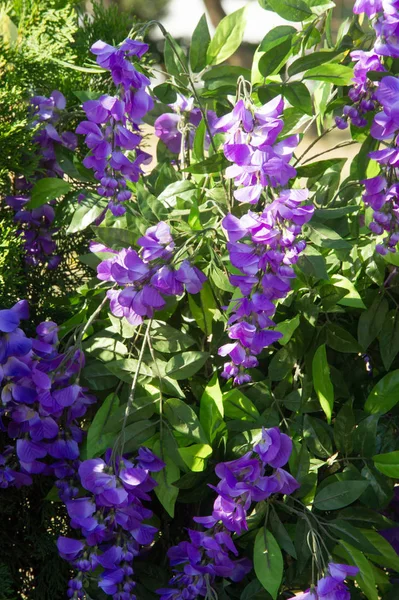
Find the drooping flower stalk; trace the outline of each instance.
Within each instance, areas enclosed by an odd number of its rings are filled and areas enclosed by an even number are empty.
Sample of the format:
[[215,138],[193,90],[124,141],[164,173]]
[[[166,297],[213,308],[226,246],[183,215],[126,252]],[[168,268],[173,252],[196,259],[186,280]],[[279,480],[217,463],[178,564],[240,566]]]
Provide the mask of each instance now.
[[76,150],[77,140],[74,133],[67,131],[61,131],[59,122],[62,114],[66,107],[66,100],[61,92],[54,90],[48,98],[41,96],[33,96],[30,101],[33,113],[33,125],[39,128],[33,139],[36,143],[39,156],[38,172],[33,181],[28,181],[23,177],[17,177],[15,183],[16,194],[6,197],[6,202],[15,212],[14,220],[21,226],[18,232],[24,239],[25,260],[28,265],[33,266],[44,264],[50,269],[56,269],[62,258],[56,254],[57,246],[52,236],[58,231],[52,227],[55,217],[54,202],[46,203],[36,208],[30,209],[25,207],[30,200],[30,193],[34,183],[44,177],[61,177],[65,174],[57,161],[55,150],[57,146],[63,146],[70,150]]
[[101,262],[97,269],[98,278],[102,280],[115,283],[124,289],[113,288],[107,291],[107,295],[110,300],[111,312],[118,317],[125,317],[133,325],[140,325],[146,317],[153,317],[154,311],[162,309],[165,305],[164,296],[180,296],[186,291],[194,294],[199,292],[206,278],[204,274],[186,258],[176,268],[173,264],[173,251],[175,245],[171,235],[169,226],[163,222],[159,222],[156,226],[150,227],[137,243],[142,249],[140,253],[130,248],[118,252],[102,247],[101,250],[114,253],[113,257]]
[[281,334],[271,329],[275,325],[271,318],[276,310],[275,301],[285,297],[291,288],[289,280],[296,276],[293,268],[305,246],[305,242],[297,239],[301,232],[301,227],[310,220],[313,214],[313,207],[307,203],[308,191],[304,189],[283,189],[297,172],[289,163],[300,138],[296,135],[277,141],[284,124],[280,117],[284,102],[280,96],[260,108],[254,107],[248,98],[239,100],[233,111],[216,122],[216,128],[227,134],[224,150],[225,156],[234,164],[226,170],[226,176],[234,178],[237,188],[233,196],[240,202],[259,206],[259,212],[249,211],[240,218],[230,213],[221,221],[229,239],[228,248],[231,264],[241,271],[242,275],[230,275],[230,281],[233,286],[238,287],[242,296],[232,301],[228,326],[228,334],[232,342],[218,349],[221,356],[230,356],[231,362],[225,363],[222,376],[228,379],[232,377],[235,384],[240,384],[250,381],[252,377],[245,371],[258,365],[257,357],[263,349],[279,339]]
[[131,198],[131,192],[127,187],[127,182],[137,182],[142,172],[141,165],[151,160],[150,155],[138,148],[142,138],[139,127],[144,116],[153,106],[152,97],[145,91],[150,81],[145,75],[136,69],[132,61],[133,57],[140,60],[148,49],[148,44],[135,40],[127,39],[117,48],[100,41],[96,42],[91,48],[91,52],[96,55],[98,64],[103,68],[109,70],[116,87],[116,96],[103,95],[97,100],[90,100],[82,103],[87,119],[78,125],[76,132],[86,136],[85,141],[91,153],[82,161],[86,167],[94,170],[94,176],[100,183],[97,190],[100,195],[108,199],[108,207],[115,216],[123,215],[126,209],[122,204]]
[[195,600],[201,597],[209,597],[216,578],[221,577],[229,579],[235,582],[240,581],[252,568],[251,560],[244,558],[237,558],[238,551],[232,538],[233,533],[239,534],[247,530],[247,515],[254,502],[259,502],[268,498],[274,494],[292,494],[299,486],[298,482],[282,467],[287,463],[292,450],[292,440],[276,427],[269,429],[263,429],[261,439],[252,450],[237,460],[217,464],[215,471],[220,480],[216,487],[211,486],[218,494],[213,506],[212,515],[204,517],[194,517],[194,521],[204,527],[206,531],[188,530],[190,541],[183,541],[167,552],[174,575],[169,583],[170,587],[158,590],[162,600]]

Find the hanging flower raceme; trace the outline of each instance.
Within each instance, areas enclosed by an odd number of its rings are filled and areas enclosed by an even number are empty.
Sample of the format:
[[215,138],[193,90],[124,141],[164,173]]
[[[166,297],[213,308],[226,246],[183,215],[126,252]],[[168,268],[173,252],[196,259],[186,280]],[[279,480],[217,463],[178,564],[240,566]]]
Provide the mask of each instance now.
[[350,56],[355,63],[354,70],[353,84],[348,93],[349,98],[352,100],[353,104],[344,106],[343,111],[343,116],[339,116],[334,119],[339,129],[344,129],[348,127],[348,120],[357,127],[362,127],[366,126],[368,122],[366,118],[367,113],[375,110],[377,103],[375,94],[378,84],[368,79],[368,73],[371,71],[386,71],[379,57],[374,50],[367,52],[358,50],[351,52]]
[[153,102],[145,88],[151,82],[146,76],[136,69],[132,61],[133,57],[140,59],[148,49],[148,44],[127,38],[120,47],[116,48],[101,41],[95,42],[90,51],[97,56],[97,64],[110,71],[117,90],[117,96],[103,95],[97,100],[89,100],[82,105],[88,119],[78,125],[76,132],[86,136],[85,141],[91,153],[82,161],[86,167],[94,170],[94,176],[100,183],[97,192],[109,200],[108,207],[115,216],[123,215],[126,209],[122,204],[130,199],[132,194],[127,188],[127,182],[137,182],[142,172],[141,165],[151,160],[150,156],[139,148],[141,137],[139,127],[145,114],[153,107]]
[[248,101],[242,99],[237,102],[232,112],[220,118],[215,124],[215,130],[226,133],[227,137],[224,147],[225,157],[234,164],[226,169],[226,176],[233,179],[238,189],[234,192],[234,196],[239,202],[254,204],[258,202],[264,189],[268,187],[275,188],[286,186],[289,180],[296,176],[296,170],[289,164],[295,149],[299,142],[299,135],[293,135],[278,141],[276,141],[284,126],[283,120],[280,118],[284,105],[283,98],[279,96],[260,108],[255,107]]
[[241,271],[243,275],[230,275],[230,283],[239,289],[243,296],[233,301],[228,322],[228,335],[232,341],[218,349],[221,356],[230,356],[231,362],[225,364],[222,376],[228,379],[233,376],[235,384],[241,384],[251,380],[251,376],[244,370],[258,366],[257,356],[265,348],[281,338],[281,334],[271,328],[275,325],[272,319],[276,309],[275,301],[284,298],[291,289],[290,280],[295,277],[294,266],[305,247],[305,242],[297,239],[303,225],[311,219],[314,210],[312,205],[306,204],[308,196],[307,190],[283,190],[273,202],[267,205],[261,215],[250,211],[239,219],[231,214],[226,215],[222,223],[229,239],[228,248],[231,264]]
[[274,494],[292,494],[299,486],[298,482],[282,467],[287,463],[292,450],[292,440],[282,432],[276,427],[270,429],[263,429],[261,439],[250,452],[238,459],[217,465],[215,471],[220,480],[216,487],[211,486],[218,494],[213,506],[212,515],[204,517],[195,517],[194,521],[204,527],[205,531],[188,530],[190,541],[183,541],[168,551],[169,560],[175,574],[169,582],[171,587],[157,590],[163,600],[194,600],[199,597],[212,597],[210,592],[216,576],[238,582],[252,569],[251,561],[246,558],[237,558],[239,553],[232,539],[234,533],[239,534],[247,530],[247,515],[253,503],[262,501]]
[[[61,257],[56,255],[57,246],[52,236],[58,231],[51,227],[55,218],[54,202],[44,204],[34,209],[25,208],[30,200],[30,193],[34,183],[22,177],[17,177],[15,183],[15,195],[6,197],[6,202],[15,212],[14,220],[21,226],[17,233],[24,238],[25,261],[32,266],[44,263],[50,269],[55,269],[61,261]],[[70,150],[76,150],[77,140],[74,133],[67,131],[61,131],[60,119],[66,106],[66,100],[61,92],[54,90],[48,98],[43,96],[33,96],[30,101],[32,110],[33,124],[39,128],[33,139],[37,145],[37,150],[40,157],[36,181],[43,177],[62,177],[64,173],[56,158],[56,146],[63,146]]]
[[[155,135],[160,138],[170,151],[176,154],[183,152],[188,148],[192,148],[196,129],[201,122],[202,116],[200,109],[193,106],[194,102],[194,98],[187,98],[178,92],[177,98],[175,103],[169,105],[173,112],[160,115],[155,121],[154,125],[155,129]],[[214,132],[214,125],[217,119],[217,115],[212,111],[207,111],[207,118],[211,131]],[[205,149],[209,148],[210,140],[208,132],[205,133]]]
[[80,531],[80,539],[60,537],[57,544],[61,556],[70,562],[77,572],[76,576],[69,582],[68,597],[74,599],[85,598],[85,580],[91,571],[102,569],[101,573],[96,573],[97,583],[104,593],[116,600],[135,600],[132,561],[140,552],[142,546],[149,546],[153,541],[158,529],[143,522],[152,517],[152,511],[144,506],[151,499],[149,493],[157,484],[149,473],[159,471],[166,465],[147,448],[140,448],[138,455],[134,460],[124,456],[112,459],[111,450],[107,451],[105,461],[99,458],[86,460],[81,463],[78,470],[80,484],[83,490],[80,494],[77,489],[75,496],[66,502],[67,511],[71,519],[71,527]]
[[369,153],[369,157],[375,160],[380,165],[381,173],[376,177],[362,181],[365,186],[365,191],[363,195],[363,199],[366,205],[373,209],[372,218],[369,224],[369,229],[377,236],[385,235],[377,241],[376,250],[381,255],[396,251],[396,246],[399,240],[399,184],[397,178],[397,168],[399,164],[399,105],[397,100],[399,91],[399,79],[389,76],[382,79],[375,95],[382,109],[375,116],[371,129],[371,135],[378,140],[388,140],[389,146]]
[[[1,467],[3,487],[7,485],[31,484],[31,476],[36,474],[53,475],[62,482],[57,482],[62,499],[70,494],[69,483],[63,482],[64,474],[70,481],[74,463],[79,457],[79,446],[84,436],[77,420],[86,414],[87,407],[96,400],[73,381],[83,365],[84,358],[80,350],[69,356],[58,353],[57,325],[49,320],[38,325],[36,338],[28,338],[19,327],[20,320],[29,318],[28,302],[22,300],[11,309],[0,311],[0,369],[2,429],[15,444],[15,453],[10,445],[1,458]],[[16,471],[22,473],[23,477],[15,475]]]
[[[125,249],[118,252],[102,247],[101,250],[111,252],[114,256],[100,263],[97,269],[98,278],[104,281],[113,282],[124,289],[113,288],[107,291],[110,302],[111,312],[118,317],[125,317],[133,325],[140,325],[146,317],[153,317],[154,311],[162,309],[165,305],[164,296],[181,296],[185,291],[194,294],[199,292],[206,278],[198,268],[192,265],[188,259],[184,259],[178,266],[173,266],[174,252],[174,245],[169,226],[163,222],[159,222],[156,226],[150,227],[137,243],[142,249],[139,253],[131,248]],[[95,246],[93,250],[99,249]]]
[[355,14],[360,14],[365,13],[372,21],[372,25],[376,33],[376,41],[374,45],[374,49],[375,53],[381,56],[387,56],[395,58],[399,58],[399,4],[398,0],[356,0],[353,10]]
[[343,564],[333,563],[329,563],[328,568],[328,573],[318,581],[316,586],[308,590],[301,594],[295,596],[295,600],[350,600],[350,592],[344,582],[347,577],[353,577],[357,575],[359,571],[358,567]]

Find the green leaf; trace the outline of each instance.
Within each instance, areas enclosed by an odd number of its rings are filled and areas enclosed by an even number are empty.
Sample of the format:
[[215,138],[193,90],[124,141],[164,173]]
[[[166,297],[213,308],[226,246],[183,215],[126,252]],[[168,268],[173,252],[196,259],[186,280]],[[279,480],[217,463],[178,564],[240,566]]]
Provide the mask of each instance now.
[[92,228],[99,240],[107,246],[114,249],[125,248],[125,247],[135,245],[137,240],[139,236],[139,232],[136,233],[128,230],[115,227],[92,227]]
[[321,66],[310,69],[304,73],[303,78],[306,79],[329,82],[335,85],[345,86],[350,84],[353,74],[353,69],[343,65],[332,63],[328,63]]
[[387,372],[390,368],[399,351],[399,316],[397,310],[392,310],[387,313],[381,330],[378,336],[381,359]]
[[297,315],[291,319],[286,320],[279,323],[276,325],[275,330],[283,334],[283,337],[278,340],[279,344],[285,346],[290,340],[293,334],[298,327],[300,323],[300,319],[299,315]]
[[[357,549],[363,552],[371,553],[375,553],[376,549],[373,544],[369,541],[368,537],[359,529],[342,519],[338,519],[333,521],[329,521],[328,526],[332,530],[331,532],[334,536],[344,540],[352,545]],[[364,530],[365,532],[370,530]]]
[[245,421],[249,421],[256,422],[260,415],[252,401],[239,390],[235,389],[230,391],[223,393],[223,398],[224,412],[225,416],[234,419]]
[[363,553],[356,549],[351,545],[344,541],[341,541],[340,546],[335,548],[334,553],[344,558],[347,563],[357,566],[359,569],[359,573],[355,578],[355,580],[368,599],[369,600],[378,600],[378,596],[373,569],[371,564],[363,554]]
[[313,111],[312,100],[310,93],[305,84],[301,82],[292,82],[282,86],[282,92],[292,106],[300,109],[308,115],[312,115]]
[[373,456],[373,460],[376,468],[382,473],[387,476],[395,479],[399,479],[399,450],[391,452],[377,455]]
[[178,78],[186,79],[185,70],[188,70],[187,60],[185,55],[182,49],[176,41],[169,34],[165,41],[164,54],[164,58],[166,69],[169,74],[174,76]]
[[281,42],[279,46],[268,51],[261,56],[258,66],[259,71],[264,78],[279,72],[286,62],[291,53],[292,47],[292,43],[290,37]]
[[[334,159],[329,159],[318,161],[308,164],[303,165],[296,168],[298,177],[315,177],[323,174],[331,167],[337,166],[342,167],[345,163],[347,159],[341,158]],[[320,209],[316,209],[315,214],[317,214]]]
[[297,359],[296,355],[295,348],[291,343],[277,351],[271,361],[269,365],[268,374],[272,381],[281,381],[291,372],[295,365]]
[[274,536],[279,546],[295,559],[297,558],[297,554],[293,543],[286,529],[280,519],[276,511],[274,509],[269,518],[270,527]]
[[338,451],[349,456],[353,448],[353,431],[356,425],[354,413],[352,408],[349,404],[345,404],[340,410],[337,415],[334,422],[334,438]]
[[366,308],[358,292],[351,281],[345,277],[339,274],[335,274],[330,278],[335,287],[342,288],[347,291],[344,296],[337,301],[337,303],[346,306],[353,308]]
[[242,41],[246,24],[246,7],[244,7],[228,15],[221,20],[217,27],[214,35],[208,46],[207,53],[207,65],[216,65],[221,63],[228,59],[238,48]]
[[377,428],[379,419],[379,415],[372,415],[361,420],[355,428],[353,441],[354,445],[354,449],[360,456],[369,457],[375,453],[376,444]]
[[[374,551],[368,551],[368,557],[375,562],[386,568],[387,567],[399,573],[399,557],[390,543],[381,535],[378,532],[371,529],[361,529],[362,533],[368,540],[374,548]],[[376,548],[379,554],[376,553]]]
[[122,381],[127,383],[131,383],[134,374],[138,368],[140,374],[148,377],[152,377],[153,373],[150,367],[148,367],[143,361],[140,365],[136,359],[122,359],[103,363],[105,368]]
[[355,502],[362,494],[369,485],[369,481],[355,480],[348,480],[344,481],[338,481],[325,486],[316,496],[313,505],[315,509],[326,511],[333,510],[337,510]]
[[108,390],[117,386],[119,382],[117,377],[110,374],[104,367],[104,362],[97,361],[86,365],[82,372],[83,377],[89,388],[94,391]]
[[202,395],[200,403],[200,421],[209,440],[212,443],[216,436],[218,430],[223,423],[224,409],[223,398],[218,379],[217,371],[215,372],[212,378],[206,387]]
[[144,420],[135,422],[127,426],[124,430],[124,452],[132,452],[136,450],[155,434],[156,430],[155,424],[148,420]]
[[395,370],[384,376],[375,386],[368,397],[365,405],[365,409],[368,413],[375,414],[385,414],[393,408],[399,402],[399,370]]
[[199,306],[197,303],[198,294],[195,300],[192,294],[188,297],[190,310],[199,328],[208,336],[212,333],[213,318],[217,307],[215,301],[209,282],[205,282],[199,294]]
[[[171,517],[173,518],[175,513],[175,504],[179,493],[179,489],[173,485],[180,477],[180,470],[173,460],[167,455],[162,455],[166,466],[160,471],[152,474],[152,476],[158,484],[155,488],[155,494],[162,505]],[[162,456],[161,447],[158,441],[154,446],[153,450],[158,456]]]
[[324,248],[337,249],[351,249],[352,247],[351,243],[343,239],[340,235],[330,228],[321,223],[315,222],[310,225],[306,225],[305,231],[313,243],[317,246]]
[[194,344],[195,340],[189,335],[172,327],[161,321],[153,321],[151,329],[151,340],[153,348],[163,353],[172,353],[185,350]]
[[354,353],[358,354],[362,350],[356,339],[345,329],[333,323],[328,323],[326,328],[327,336],[327,345],[332,348],[338,352],[345,353]]
[[72,189],[70,184],[62,179],[54,178],[43,178],[36,182],[31,192],[31,196],[30,201],[26,204],[26,208],[29,209],[37,208],[50,201],[65,195]]
[[205,174],[218,173],[222,171],[226,168],[231,164],[224,156],[223,152],[220,152],[208,157],[202,161],[191,165],[183,170],[187,172],[195,174]]
[[267,4],[264,0],[260,0],[260,5],[267,10],[271,10],[283,18],[289,21],[296,22],[305,21],[308,17],[312,16],[312,12],[303,0],[287,0],[283,2],[280,0],[267,0]]
[[265,528],[261,528],[258,532],[255,539],[254,552],[253,559],[255,572],[258,579],[266,590],[271,595],[274,600],[276,600],[283,576],[283,557],[279,546],[273,535]]
[[319,346],[314,355],[312,366],[313,384],[320,403],[329,423],[331,422],[332,411],[334,402],[334,391],[330,376],[330,371],[327,359],[326,348],[324,344]]
[[263,39],[258,49],[261,52],[267,52],[272,49],[280,45],[287,40],[292,39],[293,35],[297,34],[297,31],[294,27],[285,25],[280,25],[270,30]]
[[173,356],[167,363],[165,371],[167,375],[173,379],[178,380],[186,379],[191,377],[201,369],[209,357],[209,352],[189,351]]
[[75,211],[71,221],[66,232],[68,234],[76,233],[84,230],[100,216],[107,207],[107,203],[100,196],[93,194],[88,194]]
[[112,443],[115,437],[113,433],[104,433],[104,426],[108,420],[117,409],[119,405],[119,398],[114,392],[105,399],[100,407],[97,411],[91,423],[87,433],[87,444],[86,451],[88,459],[101,455]]
[[323,458],[327,458],[332,455],[333,450],[331,438],[329,434],[330,429],[326,423],[319,419],[311,417],[306,414],[304,418],[304,425],[303,430],[304,438],[309,449],[316,456]]
[[360,317],[358,323],[358,340],[363,349],[365,351],[379,334],[382,328],[389,309],[388,301],[384,298],[380,296],[377,296],[372,304]]
[[204,69],[207,65],[207,50],[211,39],[207,22],[206,15],[203,14],[198,23],[193,33],[191,42],[189,55],[191,70],[196,73]]
[[184,402],[175,398],[167,400],[164,404],[164,413],[169,422],[174,429],[185,436],[191,439],[208,445],[208,439],[196,414],[192,408]]
[[196,472],[202,472],[206,467],[206,460],[212,453],[212,447],[206,444],[195,444],[187,447],[179,448],[178,451],[185,464],[189,467],[191,471]]
[[312,52],[309,54],[299,58],[292,62],[288,68],[288,75],[291,77],[297,74],[319,66],[329,62],[342,53],[338,51],[325,50],[325,51]]
[[314,277],[318,279],[329,280],[329,278],[326,267],[326,263],[324,258],[321,253],[316,250],[313,246],[307,245],[305,249],[301,254],[297,263],[299,269],[306,275]]

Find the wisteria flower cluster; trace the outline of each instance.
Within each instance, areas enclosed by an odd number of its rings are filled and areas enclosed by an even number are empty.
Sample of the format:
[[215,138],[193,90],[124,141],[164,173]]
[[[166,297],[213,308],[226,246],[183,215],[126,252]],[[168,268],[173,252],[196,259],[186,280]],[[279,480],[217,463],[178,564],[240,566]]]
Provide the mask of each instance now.
[[[399,112],[398,103],[399,79],[392,76],[387,76],[382,78],[377,88],[372,95],[375,107],[381,109],[375,115],[370,131],[371,136],[377,140],[386,141],[390,144],[385,148],[368,153],[369,157],[377,161],[381,168],[380,174],[373,178],[362,181],[365,186],[364,201],[373,211],[369,228],[376,236],[382,236],[376,245],[376,251],[382,255],[396,251],[396,246],[399,240],[399,212],[398,195],[399,189],[396,170],[399,163],[398,137],[399,131]],[[379,56],[397,58],[399,54],[399,3],[395,0],[379,0],[371,2],[370,0],[358,0],[353,8],[356,14],[364,13],[373,20],[373,26],[377,34],[377,38],[371,53],[372,70],[385,70],[380,61]],[[355,93],[356,85],[349,93]]]
[[259,108],[254,107],[251,103],[244,99],[240,99],[236,104],[233,111],[222,117],[215,124],[215,130],[228,134],[223,148],[226,158],[234,164],[226,169],[226,177],[234,179],[235,185],[239,188],[233,193],[238,202],[256,204],[265,188],[277,188],[286,185],[291,178],[295,177],[297,171],[289,164],[299,140],[299,135],[292,135],[277,142],[277,138],[283,129],[284,123],[281,116],[284,104],[283,97],[279,96]]
[[113,458],[110,450],[106,452],[105,460],[98,458],[86,460],[80,464],[78,474],[83,491],[66,502],[67,511],[71,519],[71,528],[80,530],[81,538],[59,537],[57,544],[61,556],[70,562],[77,573],[69,582],[68,597],[74,599],[85,598],[85,580],[89,573],[102,568],[101,574],[96,575],[98,585],[104,592],[115,600],[135,600],[132,562],[143,546],[149,546],[153,541],[158,529],[143,522],[152,517],[152,511],[145,507],[144,503],[150,500],[149,492],[157,485],[149,473],[159,471],[166,465],[147,448],[140,448],[138,455],[134,461],[124,456]]
[[358,567],[336,563],[329,563],[328,568],[328,574],[319,580],[316,586],[299,595],[295,596],[295,600],[350,600],[350,592],[344,582],[347,577],[353,577],[357,575],[359,571]]
[[133,325],[140,325],[146,317],[153,317],[154,311],[162,309],[165,305],[165,300],[163,296],[180,296],[186,291],[192,294],[198,293],[206,279],[205,275],[187,259],[182,260],[178,267],[173,265],[174,249],[175,245],[168,225],[161,221],[155,226],[149,228],[142,237],[138,239],[137,243],[142,249],[140,253],[130,248],[117,252],[104,247],[92,246],[93,251],[99,250],[111,252],[114,256],[101,262],[97,268],[97,275],[100,280],[112,282],[119,286],[124,286],[122,290],[113,288],[107,291],[107,295],[110,300],[111,312],[118,317],[125,317]]
[[[233,301],[228,322],[228,334],[232,342],[219,348],[219,356],[230,356],[231,362],[225,363],[222,376],[228,379],[232,377],[235,384],[242,384],[251,381],[251,376],[245,371],[258,365],[257,357],[263,349],[279,339],[282,335],[270,328],[275,325],[271,318],[276,310],[275,301],[285,297],[290,290],[290,279],[296,276],[293,268],[305,246],[305,242],[297,239],[303,225],[311,219],[314,208],[306,203],[309,192],[305,189],[283,189],[267,203],[260,214],[250,211],[239,218],[230,213],[221,221],[229,239],[228,248],[231,264],[241,271],[242,275],[230,275],[231,285],[239,288],[242,296]],[[258,202],[265,187],[272,195],[272,188],[285,186],[297,171],[289,163],[299,138],[295,135],[275,143],[283,127],[283,120],[279,118],[283,105],[282,97],[278,97],[252,113],[253,108],[240,99],[232,112],[218,121],[216,128],[229,132],[224,148],[225,156],[235,164],[227,169],[228,175],[236,178],[236,184],[243,185],[234,194],[239,201],[254,204]]]
[[280,431],[278,427],[262,430],[262,438],[253,450],[236,460],[218,464],[214,471],[221,480],[216,487],[210,485],[218,494],[213,506],[212,515],[204,517],[195,517],[194,521],[204,527],[205,531],[188,530],[190,541],[183,541],[168,551],[168,557],[175,573],[169,583],[171,587],[158,590],[162,600],[194,600],[199,597],[207,597],[211,587],[216,577],[228,578],[235,582],[241,580],[252,568],[251,560],[245,558],[237,559],[238,551],[232,539],[234,533],[239,534],[247,530],[247,516],[252,503],[262,501],[274,494],[292,494],[299,486],[298,482],[282,467],[287,463],[292,450],[292,441],[288,436]]
[[74,463],[79,457],[79,445],[84,437],[77,420],[84,416],[88,407],[96,401],[84,388],[73,382],[84,363],[84,356],[79,350],[67,355],[58,353],[57,325],[51,321],[46,321],[38,325],[36,338],[28,338],[19,326],[20,320],[29,318],[28,303],[24,300],[17,303],[13,308],[0,311],[0,329],[2,333],[0,343],[1,427],[13,444],[9,444],[1,458],[0,478],[2,487],[26,485],[32,482],[32,475],[40,474],[55,476],[61,499],[67,499],[74,490],[69,483],[74,470]]
[[[183,153],[187,149],[191,149],[193,145],[195,132],[202,119],[201,109],[194,107],[194,97],[186,98],[182,93],[177,93],[177,98],[175,103],[169,105],[173,112],[168,112],[161,115],[154,122],[155,134],[167,147],[171,152],[176,154]],[[214,131],[214,127],[217,117],[215,111],[206,111],[208,123],[212,134]],[[204,148],[208,149],[210,142],[209,132],[206,132]]]
[[339,129],[347,129],[349,120],[357,127],[362,127],[366,126],[368,122],[366,117],[367,113],[374,111],[378,103],[375,92],[379,83],[368,80],[368,73],[371,71],[386,71],[377,53],[373,50],[369,51],[358,50],[351,52],[350,56],[355,63],[354,68],[354,76],[352,80],[353,84],[348,94],[353,103],[352,105],[345,105],[343,109],[343,116],[337,116],[334,121]]
[[[48,269],[56,269],[62,258],[56,254],[57,245],[53,238],[56,230],[51,227],[55,217],[53,203],[46,203],[37,208],[31,209],[25,208],[30,199],[30,193],[34,182],[28,181],[23,177],[18,177],[15,181],[16,195],[6,197],[6,202],[15,212],[14,220],[21,225],[18,234],[22,235],[24,240],[25,260],[28,265],[35,266],[45,263]],[[40,158],[37,176],[33,179],[36,181],[43,177],[62,177],[64,173],[56,158],[55,147],[59,145],[71,150],[75,150],[77,146],[77,139],[74,133],[67,131],[58,131],[60,118],[66,107],[66,100],[61,92],[54,90],[48,98],[43,96],[33,96],[30,101],[33,115],[33,125],[40,128],[33,138],[37,145]]]
[[145,115],[153,106],[153,101],[145,88],[151,82],[145,75],[136,69],[132,61],[133,57],[140,59],[148,49],[148,45],[137,40],[127,39],[117,48],[98,40],[91,48],[91,52],[96,55],[98,65],[110,72],[117,91],[117,96],[103,95],[97,100],[88,100],[82,105],[88,119],[78,125],[76,132],[86,136],[85,142],[91,152],[82,162],[88,168],[93,169],[95,178],[100,182],[97,192],[109,200],[108,207],[115,216],[123,215],[126,209],[122,204],[131,198],[131,191],[127,189],[127,182],[137,182],[142,171],[140,166],[152,159],[149,155],[138,147],[142,139],[139,128]]

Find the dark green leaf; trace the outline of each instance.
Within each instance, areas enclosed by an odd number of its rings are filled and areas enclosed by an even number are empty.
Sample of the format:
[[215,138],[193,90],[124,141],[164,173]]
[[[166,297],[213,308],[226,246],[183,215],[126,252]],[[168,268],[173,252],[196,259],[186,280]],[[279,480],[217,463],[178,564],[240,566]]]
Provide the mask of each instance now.
[[293,83],[286,84],[282,86],[282,92],[292,106],[300,109],[308,115],[312,115],[313,108],[312,105],[312,101],[310,93],[304,83],[298,82],[291,82]]
[[154,348],[160,352],[167,353],[172,353],[185,350],[194,344],[195,340],[189,335],[172,327],[161,321],[154,321],[151,328],[151,341]]
[[354,413],[352,408],[349,404],[345,404],[340,410],[337,415],[334,422],[334,439],[338,450],[345,455],[350,455],[353,448],[353,432],[356,423]]
[[347,353],[357,353],[361,352],[361,348],[356,339],[345,329],[333,323],[329,323],[326,328],[327,336],[327,345],[332,348],[338,352]]
[[255,572],[258,579],[262,584],[264,588],[268,591],[274,600],[276,600],[281,583],[283,574],[283,559],[279,545],[273,535],[265,528],[261,528],[258,532],[255,539],[254,552],[253,559]]
[[286,529],[280,519],[276,511],[274,510],[269,518],[269,522],[271,530],[276,539],[277,542],[280,547],[291,556],[296,559],[297,557],[295,547]]
[[376,552],[376,549],[373,545],[362,532],[362,531],[344,520],[336,519],[338,520],[329,521],[328,526],[332,535],[348,542],[362,552]]
[[340,509],[351,504],[357,500],[369,485],[369,482],[359,480],[347,481],[338,481],[330,484],[325,487],[316,495],[313,506],[319,510],[327,511]]
[[361,420],[355,429],[353,442],[354,444],[354,450],[361,456],[370,457],[375,453],[377,429],[379,419],[379,415],[373,415]]
[[282,67],[286,62],[291,53],[291,39],[287,39],[282,41],[279,46],[268,51],[261,56],[258,66],[259,71],[263,77],[267,77],[274,74],[279,72]]
[[102,243],[103,242],[106,246],[115,249],[117,249],[135,245],[136,242],[139,236],[139,232],[136,233],[129,230],[112,227],[92,227],[96,235]]
[[246,7],[244,7],[228,15],[221,20],[217,27],[214,35],[209,44],[207,51],[207,65],[213,65],[220,64],[229,58],[238,48],[242,41],[246,24]]
[[325,51],[312,52],[309,54],[299,58],[294,61],[290,65],[288,69],[288,75],[291,77],[297,74],[319,66],[328,63],[340,54],[342,53],[338,51],[325,50]]
[[29,201],[26,205],[27,209],[37,208],[50,201],[65,195],[72,189],[69,183],[61,179],[49,177],[51,178],[43,178],[36,182],[31,192],[31,197]]
[[263,52],[267,52],[277,46],[279,46],[284,42],[291,39],[298,32],[294,27],[286,25],[281,25],[275,27],[268,32],[262,41],[257,51]]
[[297,359],[296,355],[295,348],[292,344],[288,344],[288,345],[280,349],[273,357],[269,365],[268,374],[272,381],[281,381],[291,372],[295,365]]
[[313,384],[322,408],[327,418],[327,422],[331,421],[332,412],[334,401],[334,391],[330,376],[330,371],[328,363],[325,345],[323,343],[316,351],[313,358],[312,365]]
[[326,263],[324,258],[321,253],[316,250],[313,246],[307,245],[304,251],[300,256],[297,264],[300,270],[306,275],[314,277],[318,279],[323,279],[328,281],[329,277],[326,268]]
[[391,410],[399,401],[399,370],[396,370],[389,373],[380,380],[375,386],[368,397],[365,405],[365,409],[368,413],[375,414],[384,414]]
[[114,392],[105,399],[100,407],[97,411],[93,419],[87,432],[87,446],[86,451],[88,459],[102,454],[110,445],[115,437],[114,434],[104,433],[104,425],[116,410],[119,404],[119,398]]
[[183,77],[184,80],[186,77],[185,73],[188,69],[186,56],[181,48],[177,42],[170,35],[165,39],[164,57],[166,69],[169,74],[179,78]]
[[261,6],[267,10],[272,10],[280,16],[288,21],[297,22],[303,21],[312,16],[312,12],[303,0],[287,0],[283,2],[280,0],[267,0],[267,4],[262,1]]
[[169,422],[175,430],[189,438],[201,443],[208,444],[208,440],[197,416],[193,409],[184,402],[178,399],[173,398],[167,400],[164,404],[164,413]]
[[131,424],[127,426],[124,430],[123,434],[124,444],[124,452],[132,452],[136,450],[155,434],[156,429],[155,424],[148,420],[143,420]]
[[172,379],[179,380],[190,378],[202,368],[209,356],[209,353],[197,351],[187,351],[172,357],[168,362],[165,370],[167,375]]
[[231,164],[224,156],[223,151],[208,157],[202,161],[189,166],[183,171],[195,174],[203,174],[218,173],[222,171]]
[[392,364],[399,351],[399,316],[397,310],[392,310],[387,313],[381,330],[378,336],[381,357],[386,371],[389,371]]
[[82,373],[85,381],[90,389],[96,391],[103,390],[107,390],[115,387],[119,384],[118,378],[112,375],[104,368],[104,364],[98,360],[97,362],[89,364],[84,368]]
[[203,14],[198,23],[193,33],[190,48],[190,52],[189,54],[191,70],[194,72],[199,72],[207,66],[207,50],[211,39],[205,13]]
[[308,416],[310,415],[305,415],[304,420],[303,434],[307,445],[309,449],[313,454],[322,458],[327,458],[332,455],[333,450],[332,447],[332,441],[328,432],[329,428],[324,422],[319,419]]
[[344,541],[341,541],[340,546],[334,550],[334,552],[345,559],[345,563],[354,565],[359,568],[359,573],[355,579],[361,589],[369,600],[378,600],[378,594],[375,582],[374,572],[371,564],[363,554],[363,553],[356,549],[350,544]]
[[317,246],[324,248],[337,249],[335,250],[344,249],[351,249],[352,245],[332,229],[327,227],[321,223],[314,222],[312,225],[307,225],[305,230],[313,243]]
[[94,194],[88,194],[75,211],[66,233],[69,234],[76,233],[85,229],[90,225],[103,213],[107,206],[107,202],[105,202],[103,198]]
[[[347,159],[341,158],[336,158],[334,159],[329,159],[325,160],[317,161],[313,163],[297,167],[297,175],[300,177],[315,177],[319,175],[323,174],[331,167],[338,165],[339,167],[343,167]],[[317,209],[314,214],[318,213],[320,209]]]

